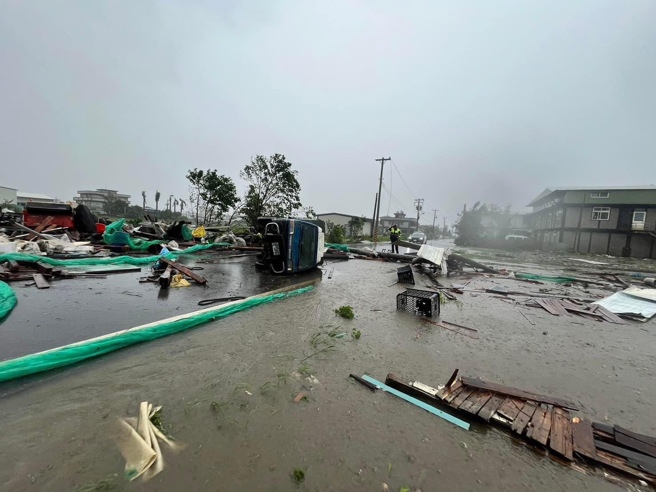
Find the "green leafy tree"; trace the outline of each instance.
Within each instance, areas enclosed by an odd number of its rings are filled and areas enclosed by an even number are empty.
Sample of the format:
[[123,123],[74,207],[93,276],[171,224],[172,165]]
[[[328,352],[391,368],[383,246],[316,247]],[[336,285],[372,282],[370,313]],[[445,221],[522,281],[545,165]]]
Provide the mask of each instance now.
[[366,220],[362,217],[354,217],[349,220],[348,225],[349,237],[354,238],[361,235]]
[[243,169],[240,175],[248,184],[248,188],[244,198],[242,211],[250,225],[255,226],[258,217],[267,216],[290,216],[294,210],[301,208],[300,195],[300,185],[297,179],[298,172],[292,169],[292,164],[287,161],[283,154],[275,154],[269,157],[258,155]]
[[204,171],[204,170],[193,169],[188,172],[187,177],[190,183],[190,202],[195,210],[196,224],[207,224],[211,223],[213,219],[217,219],[223,216],[228,210],[236,205],[239,200],[235,184],[231,178],[221,175],[215,170]]
[[127,202],[111,196],[107,197],[103,205],[103,209],[106,214],[113,217],[121,217],[125,216],[128,207]]

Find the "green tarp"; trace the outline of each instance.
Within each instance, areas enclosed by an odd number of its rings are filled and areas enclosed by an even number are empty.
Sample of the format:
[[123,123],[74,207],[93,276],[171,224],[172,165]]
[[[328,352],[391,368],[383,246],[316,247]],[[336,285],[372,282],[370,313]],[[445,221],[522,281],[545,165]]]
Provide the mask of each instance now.
[[196,327],[209,322],[222,319],[235,313],[277,300],[295,296],[313,290],[313,285],[289,292],[251,298],[228,305],[205,310],[174,321],[164,320],[146,327],[125,330],[109,335],[18,358],[0,362],[0,382],[6,381],[57,368],[66,366],[111,352],[130,345],[153,340]]

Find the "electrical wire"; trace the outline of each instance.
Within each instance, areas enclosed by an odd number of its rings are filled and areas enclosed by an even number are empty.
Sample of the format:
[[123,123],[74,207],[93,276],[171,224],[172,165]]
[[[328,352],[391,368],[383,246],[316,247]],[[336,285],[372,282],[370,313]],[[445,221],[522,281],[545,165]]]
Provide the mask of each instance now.
[[392,165],[393,163],[394,168],[401,179],[406,188],[414,198],[416,196],[412,191],[398,169],[397,165],[395,164],[394,160],[391,159]]
[[388,202],[387,216],[389,216],[390,212],[391,198],[391,190],[393,190],[393,172],[391,166],[390,169],[390,196]]

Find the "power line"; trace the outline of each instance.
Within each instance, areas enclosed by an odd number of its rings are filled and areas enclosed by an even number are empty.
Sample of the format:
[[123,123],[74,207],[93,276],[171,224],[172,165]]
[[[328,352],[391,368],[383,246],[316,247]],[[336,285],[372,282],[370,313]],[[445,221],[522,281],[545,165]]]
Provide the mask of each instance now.
[[406,188],[413,197],[416,196],[407,184],[405,180],[398,169],[398,168],[393,160],[391,160],[392,163],[397,173],[401,179]]
[[397,197],[391,193],[391,191],[387,188],[385,184],[381,185],[385,191],[389,194],[390,198],[394,200],[395,204],[399,206],[403,210],[407,208],[407,204],[403,204],[401,200]]
[[390,168],[390,199],[388,200],[388,204],[387,215],[389,216],[390,207],[391,203],[391,192],[393,189],[393,171],[391,167]]

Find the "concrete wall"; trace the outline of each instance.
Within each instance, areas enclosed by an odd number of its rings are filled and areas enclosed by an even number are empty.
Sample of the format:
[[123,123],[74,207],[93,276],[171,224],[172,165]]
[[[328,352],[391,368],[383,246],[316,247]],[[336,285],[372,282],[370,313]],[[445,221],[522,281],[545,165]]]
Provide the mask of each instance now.
[[647,210],[645,226],[645,230],[656,231],[656,208],[648,208]]
[[574,249],[575,245],[576,233],[576,231],[564,231],[563,234],[563,238],[561,242],[562,244],[566,244],[569,248]]

